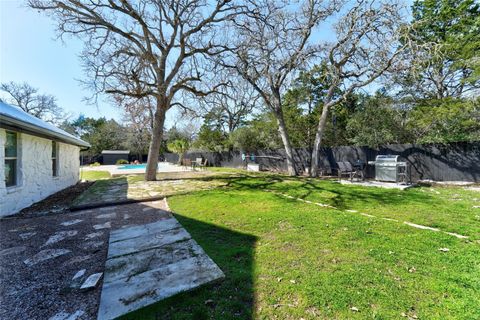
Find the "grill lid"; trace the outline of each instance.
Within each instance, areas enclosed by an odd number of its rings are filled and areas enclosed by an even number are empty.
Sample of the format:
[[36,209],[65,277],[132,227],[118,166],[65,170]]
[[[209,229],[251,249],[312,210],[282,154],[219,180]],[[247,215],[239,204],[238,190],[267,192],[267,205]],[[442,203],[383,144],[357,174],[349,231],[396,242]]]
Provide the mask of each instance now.
[[375,162],[378,163],[385,163],[398,162],[399,155],[378,155],[376,158]]

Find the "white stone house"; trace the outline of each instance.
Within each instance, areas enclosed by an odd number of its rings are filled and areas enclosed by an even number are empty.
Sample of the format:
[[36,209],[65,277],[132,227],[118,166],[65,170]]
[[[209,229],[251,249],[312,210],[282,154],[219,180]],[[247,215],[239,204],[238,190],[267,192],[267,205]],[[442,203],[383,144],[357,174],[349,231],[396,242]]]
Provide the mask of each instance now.
[[72,185],[76,184],[79,180],[79,170],[80,164],[79,155],[80,149],[90,147],[88,143],[62,130],[27,113],[16,107],[0,102],[0,217],[13,214],[26,207],[45,198],[50,195]]

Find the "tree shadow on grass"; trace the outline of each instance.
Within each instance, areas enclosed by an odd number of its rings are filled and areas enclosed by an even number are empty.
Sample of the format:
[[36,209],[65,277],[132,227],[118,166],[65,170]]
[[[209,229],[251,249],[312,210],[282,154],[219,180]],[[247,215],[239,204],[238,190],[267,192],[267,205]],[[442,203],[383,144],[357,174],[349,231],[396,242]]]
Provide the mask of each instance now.
[[[299,177],[271,176],[264,177],[237,177],[226,180],[226,187],[235,190],[267,190],[286,194],[297,198],[319,202],[334,206],[340,209],[351,209],[359,203],[375,206],[388,205],[401,205],[417,203],[421,204],[437,201],[431,195],[419,193],[414,190],[403,190],[389,189],[377,187],[368,187],[343,185],[334,181],[322,181]],[[322,192],[325,196],[323,199]]]
[[188,292],[184,292],[126,315],[121,319],[253,319],[254,297],[254,281],[253,276],[254,252],[256,237],[200,221],[178,214],[174,214],[176,218],[225,274],[225,278],[215,283],[206,285]]

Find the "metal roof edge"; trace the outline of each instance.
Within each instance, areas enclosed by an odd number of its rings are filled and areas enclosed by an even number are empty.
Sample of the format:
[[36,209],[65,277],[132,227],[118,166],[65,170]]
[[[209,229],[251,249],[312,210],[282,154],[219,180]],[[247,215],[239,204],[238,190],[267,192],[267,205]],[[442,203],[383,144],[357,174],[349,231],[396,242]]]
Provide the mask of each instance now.
[[15,127],[19,127],[19,129],[26,128],[29,134],[35,135],[35,133],[45,136],[55,138],[63,142],[74,145],[87,148],[92,147],[89,143],[82,140],[73,136],[66,135],[59,132],[53,131],[47,128],[43,128],[31,123],[20,120],[13,117],[9,117],[8,115],[4,114],[0,114],[0,124],[6,123],[8,125]]

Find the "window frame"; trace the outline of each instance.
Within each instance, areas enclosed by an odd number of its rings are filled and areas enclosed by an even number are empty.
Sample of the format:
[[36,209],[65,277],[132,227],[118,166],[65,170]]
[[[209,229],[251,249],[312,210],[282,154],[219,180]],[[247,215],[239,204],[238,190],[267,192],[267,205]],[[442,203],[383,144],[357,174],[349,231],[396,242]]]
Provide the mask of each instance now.
[[[6,184],[9,179],[8,180],[6,174],[5,177],[5,184],[6,188],[13,188],[18,187],[19,183],[18,182],[18,170],[19,164],[18,166],[19,154],[19,135],[18,133],[14,131],[6,130],[5,133],[4,157],[4,168],[6,168],[6,165],[7,161],[14,161],[13,174],[13,184]],[[8,135],[12,133],[15,137],[15,155],[14,157],[8,156],[6,151],[7,145]]]
[[54,178],[59,176],[59,166],[58,168],[59,160],[58,162],[59,156],[59,146],[57,141],[52,140],[52,145],[51,143],[52,149],[51,155],[52,165],[52,177],[54,177]]

